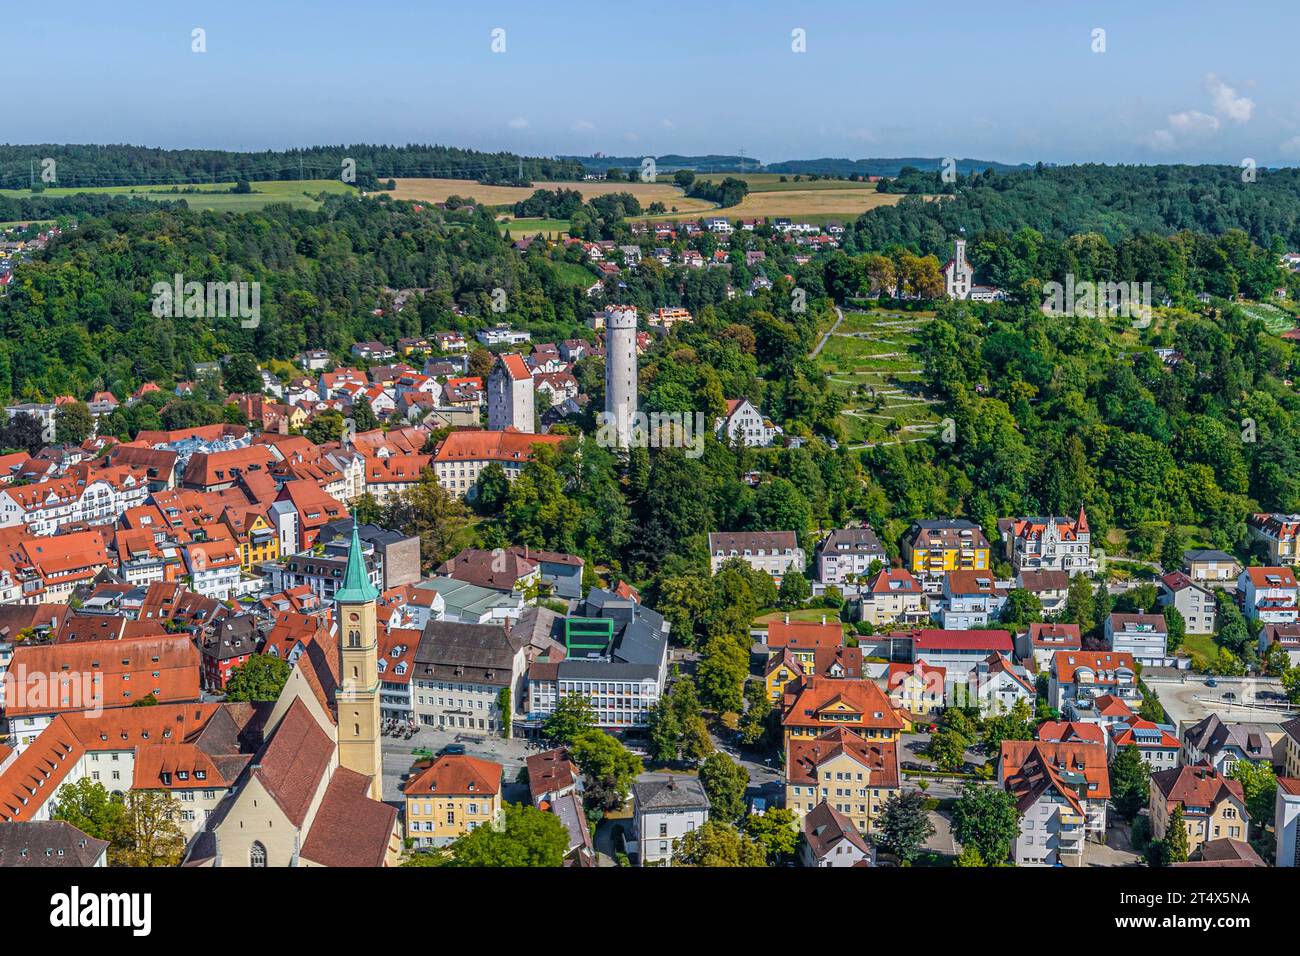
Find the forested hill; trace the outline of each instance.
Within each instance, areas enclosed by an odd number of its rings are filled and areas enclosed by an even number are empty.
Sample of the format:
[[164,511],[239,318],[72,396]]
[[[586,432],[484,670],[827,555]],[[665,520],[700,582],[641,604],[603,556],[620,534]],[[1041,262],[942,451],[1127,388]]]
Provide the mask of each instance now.
[[[488,296],[493,288],[505,288],[512,304],[542,321],[551,316],[575,328],[587,311],[581,290],[548,289],[533,275],[500,234],[490,214],[444,213],[436,208],[415,212],[409,204],[334,196],[315,212],[278,205],[239,215],[197,212],[182,208],[117,211],[86,219],[17,272],[17,279],[0,301],[0,398],[83,393],[99,388],[132,388],[146,380],[169,382],[186,376],[194,364],[235,352],[250,352],[263,360],[288,358],[310,345],[345,352],[354,341],[419,334],[427,327],[455,328],[454,304],[473,313],[490,314]],[[256,329],[242,329],[238,320],[156,316],[151,313],[153,284],[180,273],[189,281],[260,281],[260,323]],[[381,317],[373,315],[385,287],[429,289],[417,308]]]
[[[839,176],[896,176],[904,169],[910,167],[918,169],[940,169],[944,162],[942,158],[905,157],[901,158],[870,158],[854,160],[838,158],[824,158],[808,160],[792,160],[775,163],[762,167],[765,172],[789,174],[815,174]],[[1010,164],[978,159],[962,158],[953,160],[956,172],[963,174],[990,169],[1000,172],[1008,172],[1030,168],[1030,164]]]
[[946,259],[952,238],[963,229],[970,236],[994,232],[1011,234],[1028,227],[1054,240],[1085,233],[1100,233],[1112,242],[1142,233],[1168,235],[1188,229],[1218,236],[1239,228],[1263,246],[1275,250],[1300,246],[1300,169],[1256,170],[1253,182],[1243,181],[1243,169],[1231,166],[1126,166],[1082,165],[1034,168],[1025,172],[960,175],[955,183],[943,183],[940,171],[905,170],[896,181],[881,186],[887,191],[953,196],[937,203],[907,198],[895,206],[876,209],[857,219],[855,247],[862,250],[883,248],[895,243],[911,245]]
[[577,179],[583,174],[580,163],[501,152],[491,153],[434,145],[392,146],[363,144],[313,147],[281,151],[241,152],[195,149],[172,150],[128,145],[0,145],[0,188],[28,188],[34,174],[38,183],[44,158],[55,159],[56,186],[69,187],[198,183],[340,178],[345,158],[356,162],[357,181],[362,187],[386,178],[421,177],[470,179],[488,183],[525,181]]

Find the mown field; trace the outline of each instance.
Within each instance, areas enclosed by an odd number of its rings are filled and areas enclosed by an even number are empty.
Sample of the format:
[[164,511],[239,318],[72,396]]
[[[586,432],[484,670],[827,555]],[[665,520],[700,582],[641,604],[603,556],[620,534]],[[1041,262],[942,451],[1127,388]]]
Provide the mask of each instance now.
[[593,197],[615,193],[631,193],[644,207],[653,202],[661,202],[670,209],[675,207],[681,212],[704,211],[714,207],[707,201],[686,197],[682,191],[670,183],[614,182],[537,182],[528,187],[484,185],[471,180],[441,179],[396,179],[396,190],[386,192],[395,199],[434,202],[441,202],[453,195],[472,199],[490,206],[509,205],[527,198],[539,189],[553,190],[561,188],[576,190],[587,200]]
[[[171,190],[189,188],[170,185],[69,188],[48,188],[41,195],[64,196],[80,193],[103,193],[132,196],[159,201],[174,201],[183,198],[192,209],[237,212],[255,211],[273,203],[287,203],[299,208],[315,209],[321,204],[315,197],[321,194],[340,194],[354,192],[353,188],[338,180],[262,181],[251,183],[252,192],[245,194],[230,193],[235,183],[204,184],[193,187],[200,192],[175,192]],[[22,198],[31,197],[30,190],[0,190],[0,195]]]

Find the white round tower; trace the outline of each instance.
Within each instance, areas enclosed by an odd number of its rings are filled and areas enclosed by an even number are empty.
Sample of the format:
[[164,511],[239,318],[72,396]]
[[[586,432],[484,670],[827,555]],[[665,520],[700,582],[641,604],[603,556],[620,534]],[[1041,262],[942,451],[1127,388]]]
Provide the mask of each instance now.
[[605,407],[607,420],[614,424],[617,448],[628,448],[631,443],[634,417],[637,411],[637,354],[636,350],[637,312],[634,306],[611,305],[605,309],[606,345]]

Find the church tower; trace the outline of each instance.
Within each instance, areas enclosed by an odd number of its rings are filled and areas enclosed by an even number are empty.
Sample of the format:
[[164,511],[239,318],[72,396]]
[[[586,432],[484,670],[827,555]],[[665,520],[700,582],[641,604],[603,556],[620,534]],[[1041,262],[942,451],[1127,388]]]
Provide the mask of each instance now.
[[335,611],[340,643],[340,684],[335,693],[340,765],[371,778],[369,794],[375,800],[382,800],[382,775],[377,630],[377,599],[380,594],[371,582],[367,573],[355,516],[351,545],[343,582],[335,597]]

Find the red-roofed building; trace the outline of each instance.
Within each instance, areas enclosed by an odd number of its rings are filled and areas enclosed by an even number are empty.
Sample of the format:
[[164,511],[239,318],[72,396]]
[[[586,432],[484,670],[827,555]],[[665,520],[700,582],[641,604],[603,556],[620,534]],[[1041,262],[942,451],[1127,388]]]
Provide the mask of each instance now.
[[200,653],[188,635],[156,636],[41,645],[23,645],[15,648],[4,687],[6,715],[20,750],[31,744],[58,714],[95,713],[115,708],[129,707],[149,697],[163,703],[195,701],[200,697]]
[[1106,830],[1106,806],[1111,793],[1105,746],[1093,743],[1029,741],[1003,741],[998,761],[996,779],[1016,800],[1020,817],[1020,832],[1012,847],[1011,855],[1017,865],[1042,866],[1082,866],[1087,833],[1103,838]]
[[1082,650],[1081,630],[1077,624],[1042,622],[1030,623],[1027,631],[1017,637],[1017,655],[1027,663],[1031,658],[1037,671],[1045,671],[1049,669],[1052,657],[1059,650]]
[[1203,763],[1160,771],[1151,775],[1149,809],[1153,839],[1164,839],[1175,807],[1182,806],[1185,826],[1187,831],[1189,855],[1194,855],[1204,842],[1223,838],[1244,841],[1248,838],[1249,816],[1242,787],[1238,781],[1227,778]]
[[531,434],[511,429],[500,431],[468,430],[451,432],[438,446],[432,460],[432,467],[439,483],[455,497],[472,497],[476,481],[482,469],[491,463],[500,464],[509,480],[517,478],[523,468],[533,457],[533,450],[536,445],[559,446],[568,436]]

